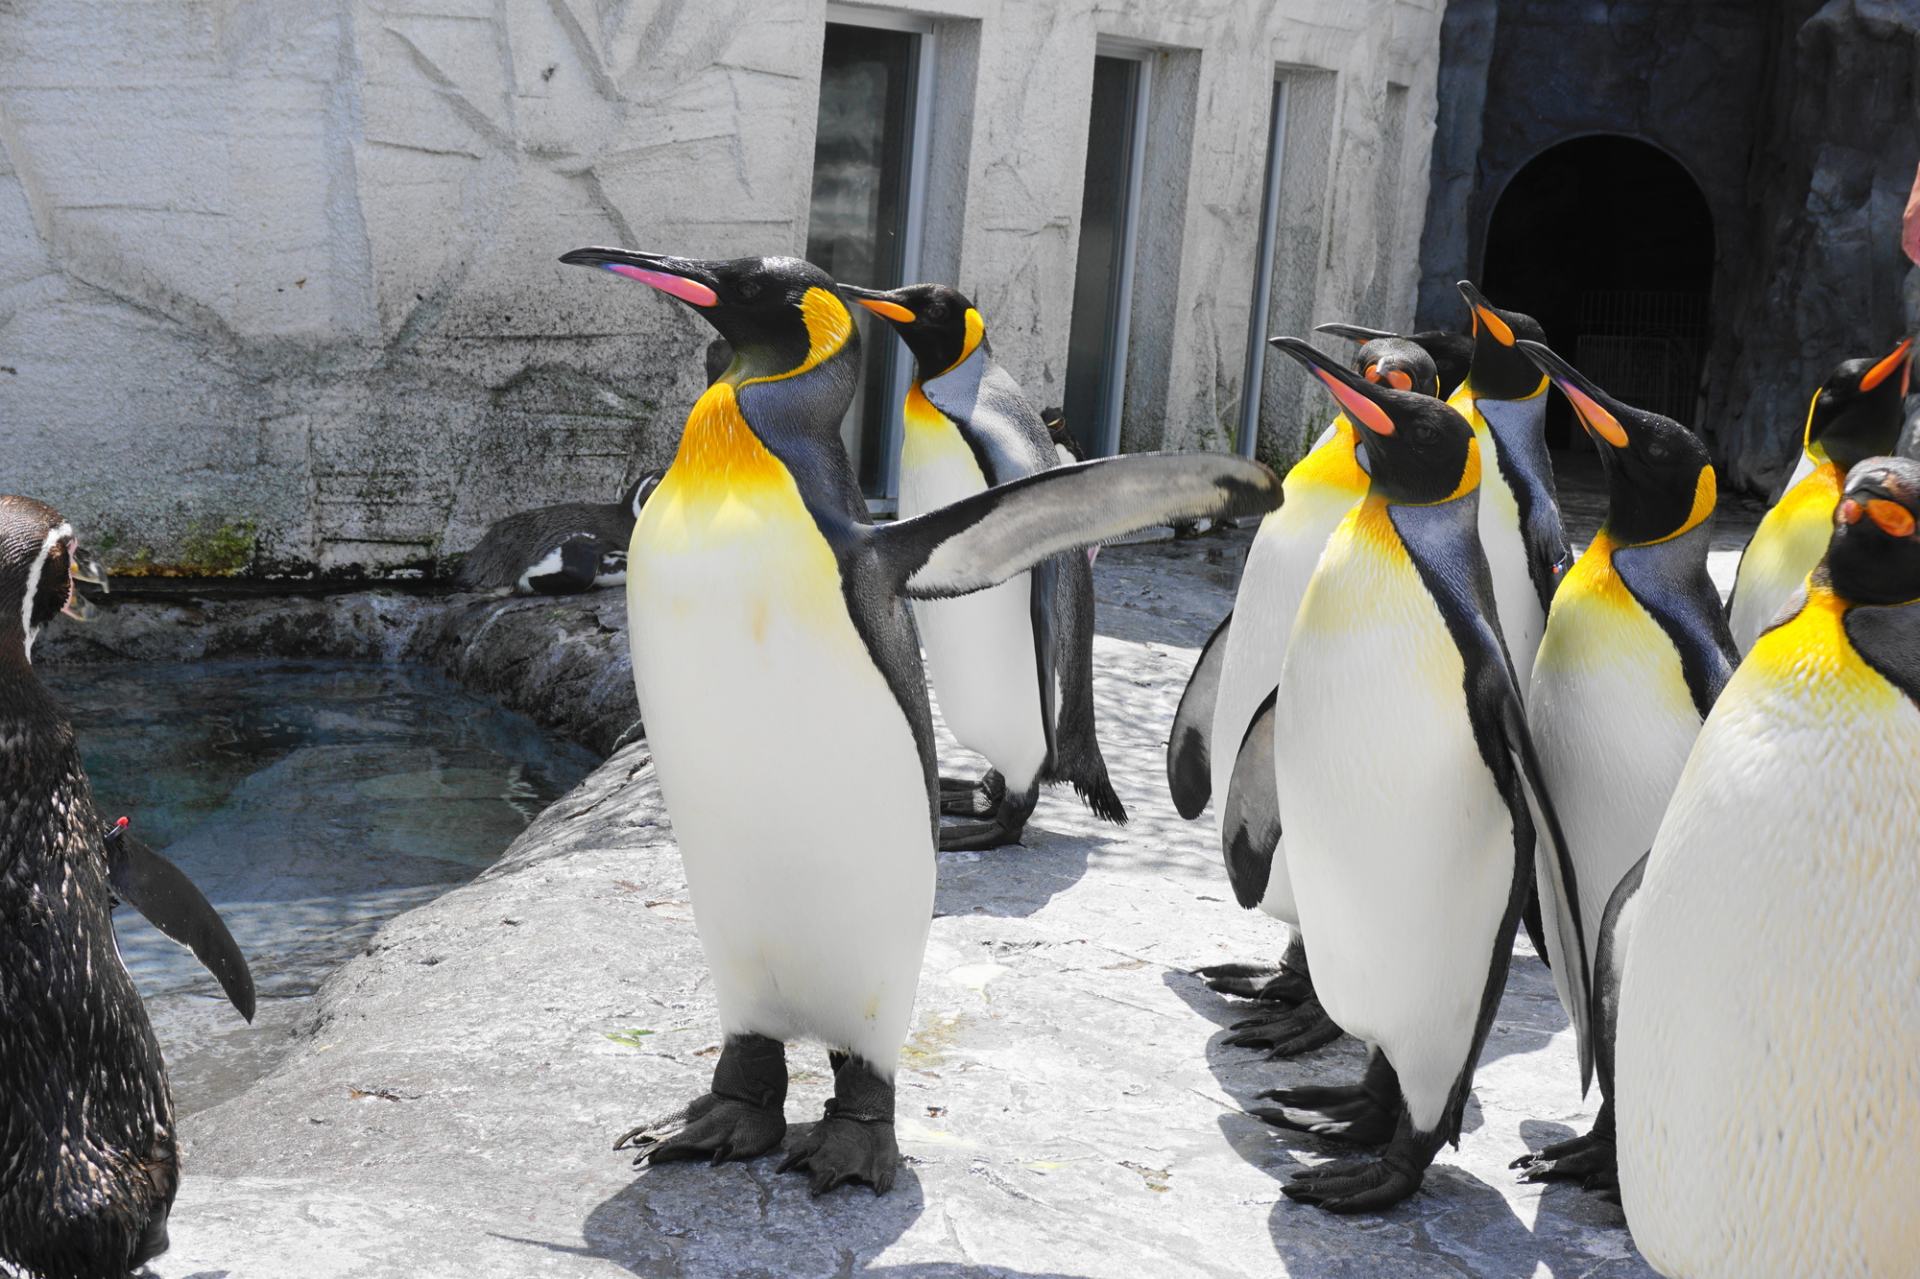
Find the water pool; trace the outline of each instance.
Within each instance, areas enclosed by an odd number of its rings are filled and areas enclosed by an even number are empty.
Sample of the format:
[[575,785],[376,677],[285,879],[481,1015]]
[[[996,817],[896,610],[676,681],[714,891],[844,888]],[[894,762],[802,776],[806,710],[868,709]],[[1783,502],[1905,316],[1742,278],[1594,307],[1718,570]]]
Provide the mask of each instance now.
[[544,807],[580,781],[598,760],[427,669],[349,662],[219,661],[195,664],[51,667],[42,676],[68,708],[104,819],[129,814],[135,832],[182,867],[217,907],[250,961],[260,997],[256,1022],[246,1026],[194,958],[126,907],[115,913],[121,951],[147,1004],[165,1051],[178,1111],[184,1115],[227,1099],[267,1071],[287,1048],[303,1002],[335,966],[362,949],[382,922],[475,876],[494,861]]

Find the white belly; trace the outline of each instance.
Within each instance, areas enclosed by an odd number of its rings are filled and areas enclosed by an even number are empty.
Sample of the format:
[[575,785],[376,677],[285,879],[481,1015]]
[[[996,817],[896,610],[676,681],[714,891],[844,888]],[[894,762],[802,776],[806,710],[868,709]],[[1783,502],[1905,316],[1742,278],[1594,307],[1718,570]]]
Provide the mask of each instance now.
[[[948,728],[962,745],[987,758],[1006,778],[1012,791],[1024,793],[1047,763],[1032,623],[1030,574],[1023,573],[995,587],[959,599],[915,602],[913,606],[933,690]],[[913,447],[904,453],[900,477],[899,515],[906,519],[986,490],[987,485],[975,459],[952,425],[914,426]],[[952,436],[947,442],[927,437],[937,430]]]
[[[1233,621],[1228,632],[1210,740],[1212,793],[1217,811],[1222,811],[1236,757],[1248,725],[1260,704],[1279,684],[1293,620],[1327,539],[1354,502],[1344,493],[1302,486],[1304,490],[1264,518],[1251,545],[1235,599]],[[1283,848],[1275,853],[1261,910],[1291,924],[1298,924]]]
[[1518,502],[1497,465],[1497,444],[1490,430],[1476,431],[1484,457],[1478,523],[1491,574],[1501,631],[1514,667],[1517,688],[1528,690],[1533,662],[1545,628],[1545,615],[1532,581],[1526,544],[1521,532]]
[[1626,967],[1617,1054],[1620,1173],[1625,1207],[1636,1242],[1654,1266],[1670,1276],[1910,1275],[1920,1255],[1920,999],[1920,712],[1889,690],[1864,714],[1858,687],[1816,669],[1771,686],[1756,665],[1761,649],[1736,674],[1699,736],[1648,865]]
[[[1618,880],[1649,850],[1700,725],[1677,652],[1656,622],[1619,586],[1598,597],[1581,593],[1578,577],[1570,576],[1556,599],[1534,670],[1527,716],[1546,784],[1562,826],[1577,877],[1588,964],[1594,963],[1602,916]],[[1570,1006],[1557,930],[1547,928],[1549,958],[1563,1006]],[[1535,845],[1539,860],[1552,855],[1544,840]],[[1551,882],[1542,859],[1537,882]]]
[[1496,938],[1510,896],[1515,860],[1511,820],[1474,743],[1462,692],[1463,663],[1437,609],[1404,556],[1389,557],[1350,520],[1332,539],[1296,619],[1280,688],[1276,767],[1288,867],[1321,1001],[1342,1028],[1381,1047],[1397,1070],[1413,1121],[1428,1132],[1439,1126],[1453,1082],[1467,1061]]
[[629,620],[636,684],[661,784],[685,863],[699,934],[712,972],[723,1028],[787,1039],[809,1037],[891,1069],[907,1030],[931,913],[935,863],[926,784],[910,725],[850,621],[831,553],[798,504],[682,501],[670,473],[637,526],[630,555]]

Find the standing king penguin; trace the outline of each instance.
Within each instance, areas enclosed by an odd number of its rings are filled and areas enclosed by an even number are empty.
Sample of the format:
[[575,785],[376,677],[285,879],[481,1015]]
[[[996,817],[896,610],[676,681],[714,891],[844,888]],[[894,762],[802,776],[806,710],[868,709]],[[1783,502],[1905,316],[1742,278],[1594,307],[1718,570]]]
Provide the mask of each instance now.
[[1564,536],[1544,430],[1548,380],[1516,345],[1522,339],[1545,342],[1539,323],[1524,314],[1494,307],[1470,281],[1457,284],[1472,313],[1473,355],[1467,379],[1449,395],[1449,402],[1471,423],[1480,446],[1484,469],[1479,518],[1481,538],[1492,576],[1499,623],[1522,693],[1529,688],[1531,671],[1555,585],[1573,559]]
[[0,1262],[42,1279],[121,1279],[163,1251],[180,1171],[172,1103],[159,1043],[117,948],[111,916],[116,896],[135,905],[170,936],[188,943],[217,973],[245,1018],[253,1018],[253,986],[246,964],[217,915],[175,866],[98,818],[71,726],[31,666],[31,650],[40,631],[68,605],[73,592],[74,530],[54,509],[28,498],[0,495]]
[[[1338,414],[1306,456],[1287,472],[1282,508],[1264,517],[1249,548],[1232,608],[1204,647],[1179,705],[1168,743],[1168,781],[1179,813],[1190,820],[1198,816],[1212,796],[1219,796],[1222,855],[1237,902],[1245,909],[1257,908],[1290,926],[1291,940],[1279,966],[1230,963],[1199,970],[1212,989],[1281,1005],[1236,1022],[1227,1044],[1266,1049],[1273,1058],[1293,1056],[1329,1042],[1341,1032],[1316,1001],[1286,868],[1272,789],[1273,702],[1295,613],[1329,535],[1367,490],[1367,477],[1358,454],[1356,429],[1344,414]],[[1385,338],[1365,344],[1354,365],[1369,382],[1438,397],[1434,363],[1421,348],[1403,339]]]
[[1609,907],[1624,938],[1616,1052],[1619,1182],[1628,1225],[1642,1254],[1661,1274],[1692,1279],[1761,1275],[1910,1276],[1920,1251],[1920,1141],[1920,933],[1920,650],[1920,462],[1878,457],[1853,468],[1835,514],[1829,550],[1782,621],[1759,636],[1704,723],[1632,899]]
[[[993,768],[981,782],[942,780],[942,812],[978,820],[941,828],[942,849],[980,849],[1018,842],[1043,780],[1069,782],[1097,816],[1123,825],[1126,811],[1113,791],[1095,734],[1092,677],[1094,590],[1089,557],[1075,550],[990,589],[959,599],[916,602],[914,609],[932,683],[948,727],[962,745],[986,757]],[[994,486],[1061,465],[1050,432],[1011,376],[992,359],[982,315],[963,294],[945,285],[919,284],[885,292],[840,285],[842,294],[890,323],[916,359],[915,380],[905,399],[898,514],[908,519]]]
[[[1457,1142],[1474,1067],[1502,993],[1520,913],[1532,883],[1536,808],[1554,855],[1546,861],[1555,892],[1577,901],[1573,873],[1541,780],[1516,680],[1494,619],[1493,585],[1478,535],[1481,441],[1460,414],[1436,400],[1366,382],[1297,338],[1276,343],[1310,366],[1362,434],[1370,479],[1367,497],[1344,518],[1325,548],[1294,622],[1277,696],[1273,758],[1288,870],[1320,1000],[1333,1021],[1374,1048],[1365,1081],[1351,1089],[1277,1090],[1269,1122],[1356,1143],[1385,1142],[1377,1157],[1325,1164],[1299,1174],[1283,1188],[1288,1197],[1342,1213],[1380,1210],[1413,1194],[1442,1143]],[[1339,1127],[1343,1107],[1389,1104],[1390,1126]],[[1564,953],[1585,957],[1578,915],[1561,920]]]
[[1475,339],[1473,335],[1446,330],[1428,330],[1402,335],[1385,330],[1347,323],[1326,323],[1316,326],[1316,331],[1342,337],[1362,346],[1379,340],[1396,338],[1413,343],[1425,351],[1434,363],[1441,395],[1449,396],[1467,379],[1471,366]]
[[1910,337],[1881,359],[1849,359],[1838,364],[1814,394],[1807,413],[1801,460],[1779,501],[1768,511],[1742,554],[1727,609],[1733,638],[1743,654],[1796,593],[1826,550],[1834,510],[1839,501],[1844,477],[1862,460],[1893,453],[1903,425],[1903,404],[1911,376]]
[[[1676,421],[1620,403],[1541,344],[1523,340],[1520,348],[1560,387],[1598,450],[1608,486],[1607,518],[1556,591],[1527,697],[1529,725],[1583,895],[1580,905],[1589,971],[1596,972],[1604,909],[1612,890],[1646,857],[1700,726],[1738,661],[1706,563],[1718,487],[1705,444]],[[1592,1132],[1516,1160],[1525,1180],[1572,1179],[1609,1192],[1616,1187],[1610,1019],[1595,1009],[1595,1063],[1604,1100]],[[1561,1004],[1590,1003],[1590,993],[1571,984],[1580,967],[1566,963],[1557,945],[1562,929],[1545,929],[1545,940]],[[1538,883],[1553,883],[1550,867],[1537,860]],[[1547,912],[1573,908],[1570,903],[1542,901]]]
[[785,1137],[786,1040],[806,1037],[827,1046],[836,1084],[825,1114],[781,1165],[807,1173],[815,1193],[858,1180],[884,1193],[897,1175],[893,1077],[908,1028],[933,905],[937,796],[931,716],[908,599],[952,597],[993,586],[1055,555],[1156,522],[1268,511],[1279,501],[1279,482],[1259,464],[1208,454],[1121,458],[1046,471],[893,525],[873,527],[839,433],[860,364],[857,331],[831,277],[797,258],[698,260],[591,247],[560,259],[639,280],[688,304],[734,345],[734,363],[692,408],[674,460],[635,528],[628,563],[629,622],[638,698],[679,846],[725,1036],[709,1091],[678,1112],[636,1127],[615,1144],[638,1148],[636,1162],[747,1159],[774,1149]]

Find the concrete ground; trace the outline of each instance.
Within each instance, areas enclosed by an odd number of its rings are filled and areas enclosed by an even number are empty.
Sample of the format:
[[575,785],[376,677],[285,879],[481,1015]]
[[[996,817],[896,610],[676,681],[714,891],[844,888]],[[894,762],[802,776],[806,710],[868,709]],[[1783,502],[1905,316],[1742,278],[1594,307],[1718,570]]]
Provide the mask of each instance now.
[[[200,1113],[183,1097],[188,1160],[169,1253],[151,1271],[164,1279],[470,1276],[1140,1276],[1646,1275],[1617,1210],[1573,1188],[1520,1186],[1506,1164],[1526,1150],[1586,1129],[1596,1100],[1578,1097],[1572,1038],[1545,971],[1523,941],[1469,1101],[1461,1148],[1443,1151],[1416,1198],[1384,1216],[1341,1219],[1284,1200],[1279,1187],[1290,1173],[1327,1155],[1244,1114],[1261,1088],[1356,1077],[1363,1053],[1351,1039],[1290,1063],[1222,1044],[1243,1005],[1210,992],[1189,973],[1199,964],[1277,956],[1280,928],[1232,904],[1209,818],[1189,824],[1172,812],[1162,769],[1166,730],[1197,649],[1229,601],[1248,532],[1108,550],[1099,559],[1098,695],[1106,755],[1134,821],[1123,829],[1099,824],[1065,792],[1044,798],[1022,848],[941,856],[936,917],[899,1084],[900,1183],[886,1199],[855,1188],[816,1200],[774,1161],[636,1171],[609,1148],[616,1133],[703,1090],[719,1041],[681,868],[644,742],[626,747],[546,814],[481,879],[397,919],[326,984],[279,1068],[245,1095]],[[794,1047],[788,1118],[810,1121],[830,1089],[822,1052]],[[609,630],[579,652],[618,661],[622,638]],[[605,600],[542,607],[577,632],[568,610],[603,611]]]

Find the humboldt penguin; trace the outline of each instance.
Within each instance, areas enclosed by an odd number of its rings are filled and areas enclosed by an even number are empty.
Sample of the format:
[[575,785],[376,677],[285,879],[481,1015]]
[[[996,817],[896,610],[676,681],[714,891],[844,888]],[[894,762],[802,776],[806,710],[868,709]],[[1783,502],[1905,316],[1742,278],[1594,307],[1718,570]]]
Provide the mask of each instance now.
[[227,964],[226,981],[244,982],[244,1012],[251,1018],[252,982],[223,924],[175,867],[144,848],[105,838],[69,722],[31,666],[31,648],[44,627],[71,602],[75,531],[54,509],[28,498],[4,495],[0,500],[0,1136],[0,1262],[45,1279],[121,1279],[167,1248],[167,1219],[180,1176],[174,1117],[161,1051],[138,993],[119,955],[110,915],[116,894],[142,910],[166,931]]
[[661,470],[644,471],[615,503],[560,503],[510,515],[491,525],[477,546],[463,557],[456,579],[459,589],[505,595],[568,595],[620,585],[625,582],[627,547],[635,520],[661,479]]
[[[919,601],[913,605],[931,683],[948,727],[961,745],[987,758],[992,768],[981,781],[942,778],[942,813],[971,820],[941,829],[942,849],[982,849],[1017,843],[1036,802],[1041,781],[1068,782],[1099,817],[1123,825],[1127,813],[1111,786],[1095,733],[1092,670],[1094,591],[1089,558],[1076,549],[988,590],[957,599]],[[908,519],[991,487],[1061,465],[1048,430],[1007,371],[994,360],[982,315],[966,296],[947,286],[926,283],[880,292],[842,284],[841,294],[890,323],[915,358],[915,377],[905,399],[898,514]]]
[[[1676,421],[1617,401],[1544,346],[1523,339],[1519,347],[1561,388],[1599,453],[1609,492],[1606,519],[1555,593],[1527,699],[1528,722],[1584,897],[1581,904],[1589,970],[1597,973],[1603,916],[1610,894],[1649,850],[1696,735],[1738,660],[1706,562],[1718,489],[1706,445]],[[1597,1011],[1594,1055],[1603,1102],[1592,1132],[1525,1156],[1513,1163],[1525,1180],[1574,1179],[1601,1191],[1614,1188],[1612,1045]],[[1556,943],[1562,931],[1548,928],[1545,939],[1562,1006],[1590,997],[1570,984],[1579,967],[1565,963]],[[1552,883],[1548,867],[1538,864],[1538,883]],[[1547,902],[1547,910],[1571,909],[1571,903]]]
[[[1296,1055],[1329,1042],[1341,1033],[1314,998],[1306,954],[1279,844],[1280,828],[1272,797],[1272,705],[1295,612],[1329,535],[1366,491],[1367,478],[1356,452],[1356,429],[1344,414],[1338,414],[1306,456],[1287,473],[1282,507],[1263,519],[1248,550],[1233,608],[1204,647],[1179,705],[1169,740],[1167,769],[1176,808],[1188,820],[1198,816],[1211,796],[1219,796],[1222,852],[1235,898],[1244,909],[1257,908],[1290,926],[1290,941],[1278,967],[1231,963],[1198,970],[1214,990],[1280,1005],[1235,1022],[1227,1045],[1266,1049],[1273,1058]],[[1371,383],[1438,396],[1434,363],[1420,347],[1400,338],[1369,341],[1356,357],[1355,369]]]
[[1903,406],[1910,382],[1912,338],[1906,338],[1882,359],[1852,358],[1837,365],[1813,395],[1807,414],[1801,459],[1782,496],[1762,520],[1742,554],[1727,608],[1735,643],[1744,653],[1800,587],[1825,550],[1833,512],[1839,501],[1843,477],[1863,459],[1893,453],[1904,423]]
[[1473,425],[1485,469],[1479,517],[1481,539],[1492,576],[1499,622],[1523,696],[1529,686],[1532,666],[1555,585],[1572,560],[1562,528],[1553,473],[1544,436],[1547,379],[1515,344],[1520,340],[1546,341],[1538,322],[1524,314],[1495,307],[1467,280],[1457,284],[1472,313],[1473,355],[1467,378],[1447,400]]
[[725,1034],[710,1091],[675,1113],[638,1125],[615,1144],[638,1149],[637,1161],[751,1159],[784,1139],[785,1040],[808,1038],[827,1047],[836,1082],[824,1118],[794,1145],[782,1167],[806,1172],[816,1193],[859,1180],[884,1193],[896,1176],[893,1075],[908,1026],[932,911],[938,804],[930,707],[908,600],[957,596],[992,586],[1068,550],[1171,519],[1263,512],[1278,503],[1279,483],[1263,466],[1224,456],[1122,457],[1034,474],[909,520],[874,527],[839,433],[859,375],[858,331],[831,278],[810,263],[781,257],[709,261],[590,247],[560,259],[638,280],[687,304],[734,345],[732,366],[693,406],[673,462],[635,527],[629,558],[629,622],[638,697],[677,840]]
[[1344,323],[1322,323],[1315,331],[1345,338],[1362,346],[1381,339],[1402,338],[1422,348],[1434,362],[1441,396],[1449,396],[1465,381],[1470,370],[1475,340],[1472,335],[1446,330],[1429,330],[1403,335],[1391,331]]
[[1702,727],[1623,919],[1632,919],[1619,991],[1616,1057],[1619,1183],[1628,1225],[1643,1256],[1660,1273],[1697,1279],[1758,1275],[1910,1275],[1916,1259],[1915,1189],[1920,1180],[1920,932],[1920,769],[1920,462],[1879,457],[1858,463],[1845,480],[1826,554],[1776,624],[1757,638]]
[[[1277,1125],[1352,1144],[1385,1144],[1376,1156],[1312,1167],[1282,1188],[1289,1197],[1341,1213],[1381,1210],[1415,1192],[1440,1145],[1457,1140],[1475,1065],[1504,987],[1520,913],[1533,882],[1536,809],[1553,855],[1544,860],[1555,896],[1577,902],[1574,874],[1542,781],[1519,690],[1494,617],[1493,582],[1478,538],[1481,440],[1460,414],[1435,399],[1367,382],[1298,338],[1278,342],[1326,385],[1362,436],[1370,479],[1367,496],[1346,515],[1327,543],[1294,620],[1276,700],[1273,760],[1288,870],[1302,931],[1311,943],[1313,985],[1328,1015],[1374,1050],[1366,1078],[1352,1089],[1280,1089],[1263,1094],[1281,1104],[1255,1113]],[[1564,953],[1585,964],[1579,916],[1559,918]],[[1585,1011],[1574,1020],[1586,1043]]]

